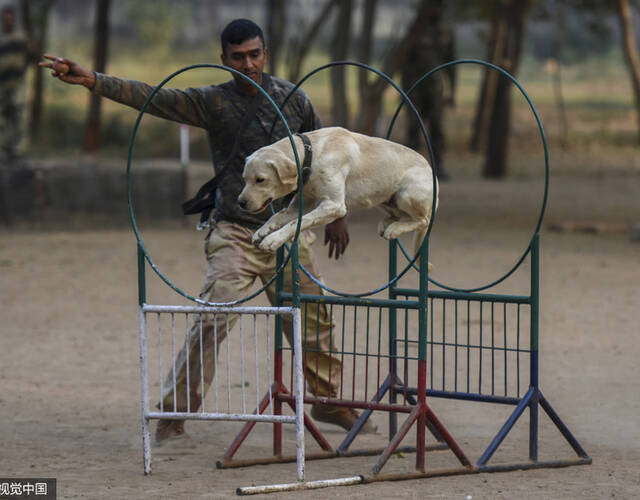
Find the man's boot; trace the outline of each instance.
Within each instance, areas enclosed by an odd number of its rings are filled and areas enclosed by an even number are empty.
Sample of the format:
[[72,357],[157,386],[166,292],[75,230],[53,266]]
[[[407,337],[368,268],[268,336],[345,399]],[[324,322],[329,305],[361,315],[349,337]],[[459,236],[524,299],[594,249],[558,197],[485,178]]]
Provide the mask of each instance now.
[[173,440],[179,438],[188,437],[184,429],[184,420],[159,420],[156,428],[155,439],[157,445],[160,446],[164,444],[169,440]]
[[[351,429],[361,415],[353,408],[333,406],[320,404],[313,404],[311,410],[311,415],[313,419],[322,422],[337,425],[348,431]],[[377,426],[368,419],[360,432],[366,434],[372,434],[377,432]]]

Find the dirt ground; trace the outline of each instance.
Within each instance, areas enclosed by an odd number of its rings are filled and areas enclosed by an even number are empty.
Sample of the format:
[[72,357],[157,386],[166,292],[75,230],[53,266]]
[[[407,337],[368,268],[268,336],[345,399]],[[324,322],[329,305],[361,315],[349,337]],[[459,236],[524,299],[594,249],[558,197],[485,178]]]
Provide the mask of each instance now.
[[[120,230],[88,229],[74,232],[47,229],[46,221],[36,226],[24,225],[0,231],[0,469],[2,477],[56,477],[59,498],[127,499],[144,498],[189,499],[234,497],[237,486],[295,481],[295,467],[290,464],[219,470],[215,466],[239,424],[200,422],[186,426],[196,447],[154,450],[153,475],[143,476],[140,431],[139,353],[135,238],[127,226]],[[542,230],[541,390],[592,458],[593,465],[379,483],[274,495],[268,498],[326,498],[334,494],[347,498],[496,499],[631,499],[640,496],[640,327],[640,243],[631,243],[624,227],[640,221],[640,174],[631,172],[599,177],[552,176],[548,211]],[[521,177],[499,183],[466,176],[442,185],[440,207],[431,242],[435,278],[450,284],[475,287],[508,271],[526,248],[538,215],[542,185],[540,179]],[[360,291],[383,284],[386,274],[386,246],[376,234],[374,215],[363,214],[350,217],[351,244],[344,259],[329,262],[320,241],[316,252],[327,284],[341,290]],[[197,294],[204,266],[201,235],[187,225],[173,223],[142,228],[144,241],[159,267],[187,291]],[[433,399],[430,404],[475,463],[512,409],[508,407]],[[368,474],[375,459],[362,457],[307,462],[309,480]],[[541,419],[540,451],[542,459],[570,459],[576,456],[546,417]],[[527,462],[527,417],[525,413],[494,460]],[[552,231],[548,225],[568,222],[603,222],[610,232]],[[184,303],[156,279],[150,277],[149,303]],[[516,276],[500,289],[526,294],[526,277]],[[412,471],[413,455],[393,456],[390,467]],[[269,454],[267,429],[250,451]],[[428,466],[438,466],[448,451],[428,454]],[[339,442],[343,434],[322,425],[331,441]],[[387,416],[375,413],[374,421],[383,429]],[[364,445],[385,439],[383,434],[363,439]]]

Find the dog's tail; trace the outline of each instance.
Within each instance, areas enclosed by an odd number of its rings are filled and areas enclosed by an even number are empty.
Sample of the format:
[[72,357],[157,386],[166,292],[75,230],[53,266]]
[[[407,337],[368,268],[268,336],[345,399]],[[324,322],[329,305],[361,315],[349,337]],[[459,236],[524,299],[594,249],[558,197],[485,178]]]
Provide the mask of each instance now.
[[[428,224],[421,229],[415,231],[414,242],[414,255],[418,254],[421,248],[423,241],[427,235],[429,225]],[[428,271],[431,272],[433,266],[429,261],[428,266]],[[416,260],[417,265],[421,262],[419,256]]]

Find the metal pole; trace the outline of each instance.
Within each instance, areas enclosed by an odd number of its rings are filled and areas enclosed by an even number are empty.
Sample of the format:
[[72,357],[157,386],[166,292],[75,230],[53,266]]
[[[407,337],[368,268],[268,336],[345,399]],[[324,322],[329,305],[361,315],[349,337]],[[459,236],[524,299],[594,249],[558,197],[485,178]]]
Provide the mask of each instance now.
[[144,253],[139,243],[137,247],[138,267],[138,288],[139,310],[140,359],[141,373],[141,406],[143,453],[143,462],[144,474],[147,475],[151,473],[151,452],[150,439],[149,420],[147,416],[148,410],[148,377],[146,333],[146,318],[144,310],[144,304],[146,300],[145,271],[145,260]]
[[419,330],[418,359],[418,379],[417,383],[418,391],[418,404],[420,408],[420,412],[417,421],[416,464],[416,469],[421,472],[425,471],[426,418],[426,385],[427,369],[426,365],[427,353],[428,315],[428,254],[429,236],[427,235],[420,248],[419,299]]
[[540,392],[539,391],[539,276],[540,272],[539,265],[539,233],[535,233],[531,245],[531,301],[530,324],[530,343],[531,347],[530,360],[530,384],[534,391],[530,406],[529,450],[529,457],[531,461],[537,461],[538,455],[538,405]]
[[256,486],[237,488],[236,492],[238,496],[257,494],[262,494],[275,492],[296,491],[307,490],[337,486],[345,486],[358,484],[362,484],[364,480],[362,476],[354,476],[352,477],[312,481],[301,483],[275,484],[274,485]]
[[302,350],[301,313],[299,308],[295,310],[293,317],[293,332],[295,371],[295,385],[296,439],[296,448],[297,478],[300,482],[304,481],[305,465],[304,419],[304,380],[302,358]]
[[305,469],[304,457],[304,379],[302,371],[302,341],[300,301],[299,255],[298,239],[296,238],[291,244],[291,263],[292,295],[293,293],[292,307],[297,310],[294,314],[294,336],[296,327],[298,330],[298,339],[294,341],[294,358],[296,365],[295,397],[296,403],[296,421],[297,477],[298,481],[304,482],[304,467]]
[[146,289],[145,266],[145,258],[144,251],[139,242],[137,248],[138,277],[138,294],[139,306],[143,306],[146,302]]
[[[397,345],[396,341],[397,333],[397,312],[395,308],[390,308],[388,311],[389,344],[388,348],[389,352],[389,375],[390,379],[389,404],[395,404],[397,400],[394,387],[396,382],[397,358]],[[397,241],[393,240],[389,242],[389,255],[388,274],[389,282],[393,280],[397,273]],[[389,415],[389,440],[391,440],[397,431],[397,414],[392,411]],[[395,283],[389,287],[389,298],[393,300],[396,296],[395,291],[397,287]]]
[[148,475],[151,471],[151,451],[150,440],[149,419],[147,415],[148,411],[148,378],[146,334],[146,315],[140,307],[139,315],[140,337],[140,355],[141,377],[141,403],[143,454],[144,475]]
[[[274,349],[274,384],[278,392],[283,384],[283,349],[283,327],[282,318],[279,314],[275,316]],[[279,423],[274,423],[273,430],[273,452],[274,456],[282,456],[282,425]],[[281,296],[284,286],[284,269],[276,276],[276,306],[281,307],[283,301]],[[280,269],[284,260],[284,248],[282,247],[277,250],[276,263],[276,269]],[[273,404],[273,415],[282,415],[282,403],[277,397]]]

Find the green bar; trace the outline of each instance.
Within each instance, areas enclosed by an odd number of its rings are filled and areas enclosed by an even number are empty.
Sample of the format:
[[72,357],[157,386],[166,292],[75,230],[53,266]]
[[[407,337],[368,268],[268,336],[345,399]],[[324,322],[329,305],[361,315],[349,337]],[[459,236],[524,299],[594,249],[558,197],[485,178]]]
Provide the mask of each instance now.
[[[418,302],[414,300],[375,299],[365,299],[357,297],[333,297],[324,295],[300,294],[300,302],[305,302],[325,304],[337,304],[349,306],[370,307],[381,307],[389,309],[418,309]],[[285,302],[293,302],[293,294],[290,292],[283,292],[281,295]]]
[[[499,302],[516,303],[529,304],[532,299],[528,296],[509,295],[497,294],[483,294],[472,292],[452,292],[450,291],[432,290],[428,292],[428,297],[437,299],[454,300],[462,300],[486,302]],[[399,295],[414,297],[419,296],[419,290],[398,288],[394,290],[396,296]]]
[[[392,381],[394,384],[397,373],[397,312],[396,308],[390,308],[388,314],[389,343],[388,347],[389,357],[389,370]],[[397,242],[393,240],[389,242],[388,263],[388,277],[389,281],[394,280],[397,274]],[[397,431],[397,413],[389,413],[389,440],[393,437]],[[389,300],[393,300],[396,296],[395,291],[398,284],[394,283],[389,288]],[[398,400],[395,391],[389,390],[389,401],[392,405]]]
[[[419,305],[417,301],[412,301],[388,299],[369,299],[354,297],[340,297],[319,295],[307,294],[300,294],[300,302],[349,305],[356,306],[361,306],[380,307],[392,309],[404,308],[413,309],[417,309]],[[283,292],[281,295],[285,301],[293,301],[293,294],[288,292]]]
[[291,255],[292,277],[292,303],[293,307],[300,308],[300,290],[299,267],[298,240],[294,240],[291,245]]
[[145,256],[142,248],[139,242],[137,246],[138,268],[138,289],[139,305],[141,306],[146,303],[146,290],[145,267]]

